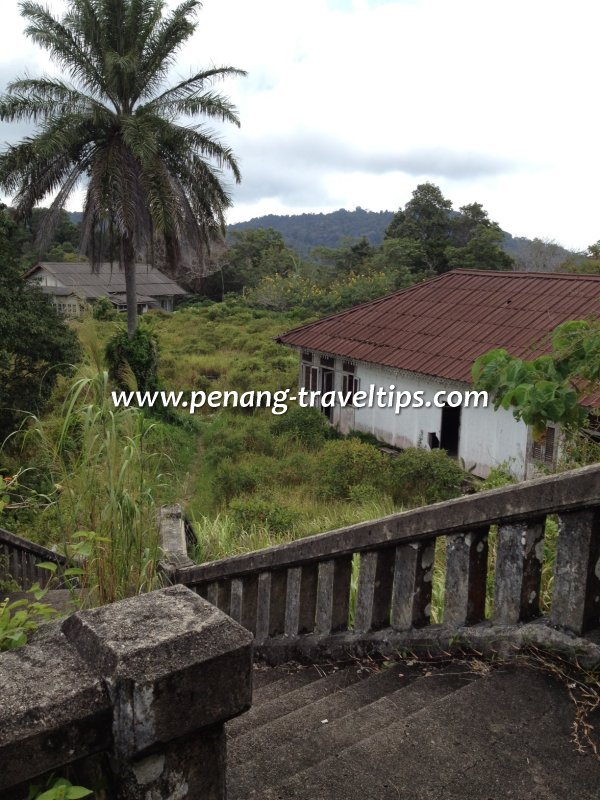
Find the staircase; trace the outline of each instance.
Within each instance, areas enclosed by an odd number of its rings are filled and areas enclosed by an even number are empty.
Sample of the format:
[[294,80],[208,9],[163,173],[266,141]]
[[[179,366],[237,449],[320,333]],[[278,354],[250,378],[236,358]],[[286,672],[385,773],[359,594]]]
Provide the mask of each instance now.
[[571,740],[575,709],[564,688],[546,673],[519,665],[490,667],[481,663],[454,662],[440,667],[397,662],[382,667],[359,661],[342,667],[255,667],[253,709],[228,724],[228,800],[354,800],[446,800],[450,798],[486,800],[522,799],[597,800],[600,783],[600,760],[592,753],[580,754]]

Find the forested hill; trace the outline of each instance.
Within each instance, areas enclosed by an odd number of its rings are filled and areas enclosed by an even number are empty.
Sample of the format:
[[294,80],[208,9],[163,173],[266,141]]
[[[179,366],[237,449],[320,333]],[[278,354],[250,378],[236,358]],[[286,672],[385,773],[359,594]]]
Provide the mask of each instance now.
[[295,215],[267,215],[227,226],[229,232],[253,228],[272,228],[281,233],[287,245],[302,254],[306,254],[316,246],[337,247],[344,238],[360,239],[364,235],[373,246],[383,242],[384,233],[396,212],[388,211],[372,212],[358,207],[353,211],[342,209],[329,213],[306,213]]
[[[342,209],[329,213],[306,213],[295,215],[267,215],[227,226],[229,232],[259,228],[271,228],[281,233],[287,246],[293,249],[303,256],[307,256],[313,248],[321,246],[334,248],[339,246],[341,241],[346,238],[357,240],[365,236],[372,245],[379,245],[383,240],[385,232],[396,212],[387,211],[373,212],[358,207],[353,211]],[[579,255],[562,247],[557,243],[522,237],[513,237],[509,232],[504,232],[503,249],[516,260],[518,268],[536,271],[552,271],[567,259]]]
[[[344,239],[357,240],[364,236],[374,246],[381,244],[386,230],[393,218],[395,212],[389,211],[372,212],[358,207],[353,211],[342,209],[329,213],[306,213],[295,215],[267,215],[227,226],[229,233],[248,229],[271,228],[282,235],[286,245],[305,257],[317,246],[337,248]],[[505,231],[501,247],[515,259],[518,268],[536,271],[553,271],[567,259],[581,257],[556,243],[522,237],[514,237]],[[77,226],[81,222],[82,212],[69,212],[70,221]]]

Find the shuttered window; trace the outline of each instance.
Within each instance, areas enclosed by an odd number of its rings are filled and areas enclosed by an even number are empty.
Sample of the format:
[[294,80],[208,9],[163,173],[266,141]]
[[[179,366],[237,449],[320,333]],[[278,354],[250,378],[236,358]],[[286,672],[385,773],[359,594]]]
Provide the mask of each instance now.
[[531,453],[532,460],[552,465],[555,460],[556,434],[556,429],[548,425],[541,440],[537,441],[533,440]]

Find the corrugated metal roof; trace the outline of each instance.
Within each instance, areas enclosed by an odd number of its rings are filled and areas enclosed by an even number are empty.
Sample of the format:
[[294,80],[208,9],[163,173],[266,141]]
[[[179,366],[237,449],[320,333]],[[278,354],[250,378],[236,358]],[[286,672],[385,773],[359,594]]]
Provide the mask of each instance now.
[[470,382],[471,365],[478,356],[500,346],[516,357],[528,357],[548,350],[548,334],[559,324],[568,320],[600,316],[600,276],[541,273],[505,272],[457,269],[433,279],[290,331],[277,338],[285,344],[462,382]]
[[[93,271],[90,262],[43,262],[27,272],[27,277],[34,277],[38,269],[43,269],[52,275],[65,287],[71,288],[80,296],[91,299],[112,293],[125,293],[125,274],[117,264],[102,263]],[[147,264],[136,264],[136,289],[139,294],[154,298],[158,296],[183,296],[187,294],[178,284],[159,270]]]

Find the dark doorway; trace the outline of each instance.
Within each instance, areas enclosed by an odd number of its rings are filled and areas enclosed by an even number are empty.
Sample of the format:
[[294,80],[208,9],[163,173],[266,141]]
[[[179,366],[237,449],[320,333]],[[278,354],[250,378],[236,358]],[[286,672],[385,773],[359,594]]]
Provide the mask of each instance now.
[[457,457],[459,449],[459,442],[461,418],[461,407],[451,407],[446,405],[442,409],[441,434],[440,443],[440,447],[446,450],[451,457]]
[[[322,368],[321,373],[321,388],[322,394],[333,391],[334,387],[334,370],[325,368]],[[333,408],[330,404],[328,407],[322,407],[322,410],[331,422],[333,412]]]

